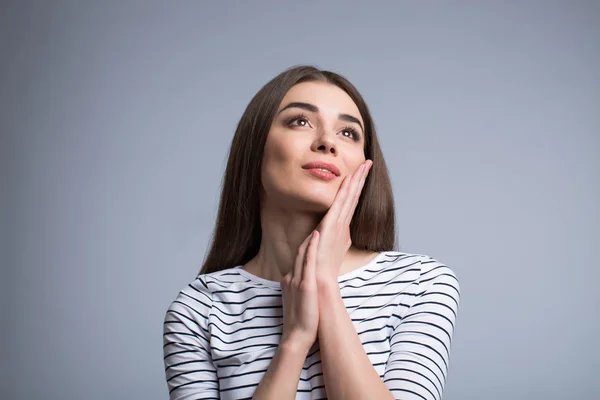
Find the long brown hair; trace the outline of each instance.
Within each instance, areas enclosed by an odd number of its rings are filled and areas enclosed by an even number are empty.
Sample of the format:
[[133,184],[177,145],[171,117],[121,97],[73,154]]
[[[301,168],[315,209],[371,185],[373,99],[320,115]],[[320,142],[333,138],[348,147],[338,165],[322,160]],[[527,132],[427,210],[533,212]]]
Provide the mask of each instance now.
[[364,122],[365,140],[365,158],[373,160],[373,165],[366,180],[350,226],[351,242],[354,247],[377,252],[396,249],[394,200],[388,170],[377,138],[374,124],[366,103],[356,88],[344,77],[334,72],[322,70],[310,65],[300,65],[285,70],[262,87],[249,103],[239,122],[229,150],[229,156],[223,181],[218,213],[210,250],[199,273],[205,274],[245,264],[259,252],[262,235],[260,212],[261,167],[266,139],[277,110],[286,93],[296,84],[309,81],[322,81],[338,86],[350,96],[357,106]]

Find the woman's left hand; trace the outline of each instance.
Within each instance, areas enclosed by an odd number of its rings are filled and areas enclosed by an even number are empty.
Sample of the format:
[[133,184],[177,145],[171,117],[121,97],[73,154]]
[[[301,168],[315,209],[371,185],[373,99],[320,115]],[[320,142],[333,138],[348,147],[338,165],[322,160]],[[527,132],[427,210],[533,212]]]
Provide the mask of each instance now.
[[318,284],[337,284],[337,279],[342,262],[346,253],[352,244],[350,234],[350,224],[367,176],[372,164],[372,160],[367,160],[352,174],[347,176],[342,183],[330,208],[317,227],[320,234],[320,239],[318,244],[316,260],[316,278]]

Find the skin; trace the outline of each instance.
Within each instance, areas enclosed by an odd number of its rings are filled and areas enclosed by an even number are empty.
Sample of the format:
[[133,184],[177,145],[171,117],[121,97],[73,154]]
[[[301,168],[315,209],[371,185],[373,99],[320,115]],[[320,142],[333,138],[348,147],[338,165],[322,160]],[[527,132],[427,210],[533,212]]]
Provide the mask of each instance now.
[[[318,106],[319,112],[312,112],[295,107],[287,109],[276,115],[270,129],[265,146],[261,175],[263,186],[261,210],[262,238],[259,253],[242,268],[267,280],[280,281],[293,269],[299,247],[324,216],[333,203],[343,181],[365,163],[363,121],[354,102],[343,90],[332,84],[321,82],[305,82],[296,85],[290,89],[278,108],[278,112],[291,102],[304,102]],[[345,274],[367,263],[377,254],[350,247],[339,266],[339,274]],[[323,161],[336,165],[342,175],[331,181],[325,181],[308,174],[301,166],[312,161]],[[338,119],[340,113],[351,115],[360,120],[360,125]],[[350,132],[343,129],[348,126],[355,128],[361,136],[358,142],[352,141]],[[289,126],[284,121],[301,112],[308,118],[293,121]]]
[[[328,398],[335,400],[355,400],[368,398],[394,399],[373,367],[364,349],[342,300],[337,277],[369,262],[378,253],[361,251],[351,246],[349,226],[372,162],[364,157],[364,136],[361,129],[364,125],[356,106],[348,95],[336,86],[320,82],[305,82],[291,88],[282,101],[268,135],[263,162],[261,208],[262,240],[260,249],[256,257],[242,268],[265,279],[281,281],[283,301],[283,332],[276,354],[253,396],[254,400],[273,399],[294,399],[303,365],[308,352],[318,337],[320,342],[324,381]],[[301,167],[310,161],[322,161],[337,165],[341,175],[330,182],[313,176]],[[294,108],[282,110],[291,102],[303,102],[318,106],[318,111],[303,110],[306,119],[285,123],[300,110]],[[349,122],[339,120],[339,113],[353,116],[359,120],[350,124],[362,135],[356,142],[345,128]]]

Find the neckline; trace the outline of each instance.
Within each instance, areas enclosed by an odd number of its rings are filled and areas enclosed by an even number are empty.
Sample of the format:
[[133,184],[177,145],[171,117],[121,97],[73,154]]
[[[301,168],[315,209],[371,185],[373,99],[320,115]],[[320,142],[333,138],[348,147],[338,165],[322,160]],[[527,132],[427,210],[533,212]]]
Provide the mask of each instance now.
[[[262,284],[271,287],[277,288],[281,288],[281,282],[265,279],[251,273],[243,269],[243,265],[239,265],[234,267],[237,272],[243,276],[251,280]],[[385,252],[378,252],[379,253],[367,263],[355,269],[344,274],[338,276],[338,284],[345,280],[352,278],[360,273],[377,262],[385,256]]]

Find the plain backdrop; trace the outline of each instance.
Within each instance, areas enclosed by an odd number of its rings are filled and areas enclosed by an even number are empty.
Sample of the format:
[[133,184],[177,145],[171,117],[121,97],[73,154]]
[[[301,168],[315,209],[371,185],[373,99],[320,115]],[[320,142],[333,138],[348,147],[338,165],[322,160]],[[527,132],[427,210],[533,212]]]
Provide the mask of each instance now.
[[393,181],[400,251],[430,255],[452,267],[460,279],[462,294],[444,400],[565,399],[596,399],[600,397],[600,310],[598,253],[600,242],[600,1],[317,2],[239,1],[52,1],[3,1],[0,6],[0,115],[2,263],[1,366],[2,399],[168,399],[162,352],[162,326],[165,310],[180,290],[195,278],[205,256],[214,224],[226,158],[235,127],[252,96],[271,78],[292,65],[309,64],[342,73],[357,86],[370,106]]

